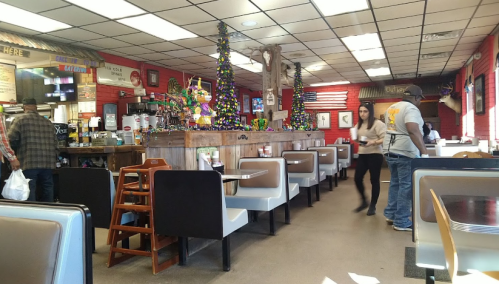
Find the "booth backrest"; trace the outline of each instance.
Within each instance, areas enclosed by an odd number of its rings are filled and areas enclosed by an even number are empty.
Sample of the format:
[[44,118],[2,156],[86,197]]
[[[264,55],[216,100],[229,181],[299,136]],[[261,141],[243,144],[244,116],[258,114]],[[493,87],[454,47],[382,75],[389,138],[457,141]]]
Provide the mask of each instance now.
[[89,210],[85,206],[79,205],[57,203],[37,203],[0,200],[0,283],[21,283],[25,284],[38,283],[63,284],[93,284],[92,267],[91,219]]
[[288,165],[288,172],[291,173],[313,173],[314,171],[314,153],[312,152],[300,151],[291,151],[283,153],[283,157],[287,159],[306,159],[306,161],[302,163],[294,165]]
[[258,188],[276,188],[280,186],[281,179],[279,162],[275,161],[267,161],[264,159],[255,159],[257,158],[248,160],[241,159],[239,163],[239,169],[257,169],[268,170],[268,173],[251,179],[244,179],[239,181],[239,187]]
[[349,144],[329,144],[326,146],[331,147],[336,147],[338,150],[338,159],[346,160],[351,161],[351,152],[350,147],[353,145]]
[[324,153],[330,153],[326,156],[324,157],[320,157],[319,155],[319,164],[335,164],[337,159],[337,148],[335,147],[326,146],[324,147],[309,147],[308,150],[314,150],[318,151],[319,154]]

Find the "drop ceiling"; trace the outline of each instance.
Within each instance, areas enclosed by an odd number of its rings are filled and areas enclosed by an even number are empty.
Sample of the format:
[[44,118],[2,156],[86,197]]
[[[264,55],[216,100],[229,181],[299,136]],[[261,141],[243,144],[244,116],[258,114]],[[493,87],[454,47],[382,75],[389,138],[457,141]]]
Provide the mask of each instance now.
[[[268,44],[279,44],[282,48],[282,61],[290,65],[301,61],[303,68],[302,72],[305,85],[315,83],[346,80],[355,83],[421,76],[446,76],[458,70],[499,23],[499,0],[368,0],[369,8],[361,11],[325,17],[311,0],[156,0],[127,0],[127,2],[196,34],[196,38],[167,41],[124,25],[118,22],[62,0],[0,0],[5,3],[73,26],[68,29],[45,33],[41,33],[0,21],[0,29],[67,44],[71,44],[145,62],[164,67],[214,79],[216,75],[216,62],[208,55],[216,53],[217,24],[221,20],[228,24],[230,32],[238,32],[246,36],[248,40],[231,43],[231,49],[250,56],[252,49]],[[362,35],[368,33],[378,33],[386,59],[358,62],[344,43],[343,37]],[[253,73],[234,66],[236,84],[256,90],[261,90],[261,73]],[[422,42],[423,34],[449,32],[447,31],[462,30],[458,37]],[[371,68],[389,68],[391,75],[370,78],[366,70]],[[443,53],[446,57],[423,59],[423,54]],[[257,25],[249,27],[241,25],[246,21],[256,21]],[[329,0],[340,5],[345,0]],[[291,78],[294,69],[288,71]],[[256,53],[252,56],[260,60]]]

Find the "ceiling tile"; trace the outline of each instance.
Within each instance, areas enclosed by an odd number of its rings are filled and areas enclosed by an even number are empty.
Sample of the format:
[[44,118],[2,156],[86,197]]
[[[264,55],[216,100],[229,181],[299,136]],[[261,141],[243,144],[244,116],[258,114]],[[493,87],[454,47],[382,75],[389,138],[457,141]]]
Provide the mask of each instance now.
[[44,40],[48,40],[58,42],[67,43],[71,43],[75,41],[71,40],[55,36],[47,34],[39,34],[41,35],[36,35],[36,38],[40,38]]
[[497,16],[499,9],[499,3],[495,3],[495,4],[484,5],[480,5],[480,6],[477,10],[474,16],[475,17],[495,16]]
[[137,55],[151,53],[152,51],[148,49],[142,47],[136,46],[132,46],[128,47],[125,47],[113,49],[116,51],[125,53],[131,55]]
[[497,15],[494,16],[490,16],[477,18],[473,18],[470,22],[468,26],[468,28],[472,28],[491,25],[497,24],[498,20]]
[[193,48],[193,50],[206,55],[209,55],[217,53],[217,46],[215,45],[211,46],[209,46],[197,48]]
[[484,40],[485,36],[486,35],[477,35],[479,36],[462,37],[459,42],[458,45],[458,46],[463,44],[474,43],[480,43]]
[[185,49],[181,49],[183,50],[177,50],[165,52],[164,53],[173,57],[178,57],[180,58],[192,56],[198,56],[201,54],[199,53],[191,50]]
[[330,47],[316,49],[313,49],[314,52],[319,55],[322,55],[336,53],[340,53],[348,51],[346,47],[342,46],[334,46]]
[[0,22],[0,29],[7,30],[5,31],[10,31],[16,33],[18,33],[26,35],[32,35],[39,34],[40,32],[32,30],[15,25],[10,24],[5,22]]
[[393,58],[400,57],[411,56],[416,55],[416,57],[419,53],[419,50],[405,50],[407,51],[393,52],[389,53],[388,56],[390,59]]
[[311,41],[303,42],[307,47],[308,47],[312,49],[315,48],[320,48],[337,46],[341,46],[343,45],[341,41],[338,39],[330,39],[328,40]]
[[202,63],[215,61],[218,60],[209,56],[204,55],[201,55],[197,56],[192,56],[184,59],[192,63]]
[[463,55],[454,55],[450,57],[449,61],[465,61],[469,59],[470,57],[471,56]]
[[358,64],[357,63],[353,63],[349,62],[350,63],[337,63],[331,64],[332,66],[335,70],[338,69],[353,67],[357,68],[358,66]]
[[335,28],[334,30],[337,36],[340,37],[345,37],[357,35],[360,35],[368,33],[376,33],[379,31],[374,23],[367,23],[369,24],[364,24],[346,27],[339,28]]
[[353,58],[350,52],[343,52],[343,53],[325,54],[320,56],[322,59],[327,60],[331,60],[347,58]]
[[249,37],[256,39],[266,38],[271,37],[286,35],[288,35],[287,31],[278,26],[270,26],[272,27],[268,27],[244,31],[243,33]]
[[487,35],[491,33],[494,29],[497,26],[495,25],[491,26],[489,26],[473,28],[467,28],[463,34],[463,37],[477,36],[482,35]]
[[288,52],[284,52],[280,54],[293,62],[299,62],[299,58],[304,57],[308,57],[316,55],[311,51],[307,49],[307,50],[294,51]]
[[281,45],[282,51],[281,49],[281,53],[291,52],[296,51],[307,50],[307,47],[301,43],[293,43],[291,44],[287,44]]
[[385,49],[387,53],[402,51],[411,50],[418,50],[420,47],[420,43],[413,43],[411,44],[402,45],[394,46],[386,46]]
[[329,30],[320,30],[322,31],[317,31],[302,33],[294,34],[294,36],[303,42],[310,41],[325,40],[329,39],[333,39],[337,38],[333,31]]
[[170,0],[166,1],[148,0],[126,0],[147,11],[152,12],[154,12],[177,8],[191,5],[190,3],[185,0]]
[[127,55],[121,52],[116,51],[112,50],[107,50],[103,51],[100,51],[108,54],[110,54],[125,57],[123,56],[127,56]]
[[357,64],[357,61],[352,57],[348,58],[344,58],[332,59],[325,60],[327,63],[332,65],[344,63]]
[[418,60],[416,56],[416,59],[405,61],[406,60],[401,60],[401,58],[395,58],[400,60],[402,61],[395,61],[391,59],[389,60],[391,68],[395,67],[400,69],[400,68],[408,66],[406,67],[416,66],[417,68]]
[[469,21],[470,20],[461,20],[459,21],[455,21],[447,23],[443,23],[430,25],[425,25],[424,28],[423,33],[425,34],[430,33],[434,33],[439,32],[456,30],[463,29],[465,28]]
[[391,66],[392,73],[393,72],[397,74],[403,73],[416,72],[417,68],[417,64],[415,64],[413,65],[395,66]]
[[109,21],[107,22],[106,22],[94,24],[83,26],[81,28],[89,31],[112,37],[112,36],[116,36],[126,34],[134,33],[138,32],[138,31],[134,29],[113,21]]
[[414,60],[417,64],[418,60],[418,55],[405,56],[397,57],[391,57],[390,53],[388,56],[388,59],[390,63],[390,65],[393,65],[394,63],[401,62],[414,62]]
[[468,50],[460,50],[456,51],[456,50],[451,54],[457,56],[463,55],[467,55],[469,56],[473,54],[475,50],[474,49]]
[[281,8],[291,6],[307,3],[310,1],[306,0],[282,0],[278,1],[260,0],[253,0],[252,2],[257,5],[260,9],[265,10],[269,10]]
[[70,44],[72,45],[81,47],[89,49],[97,49],[99,48],[93,45],[88,44],[85,42],[74,42],[74,41]]
[[82,41],[100,38],[104,37],[103,36],[95,33],[84,30],[77,28],[69,28],[71,29],[67,29],[53,32],[47,34],[58,36],[61,37],[75,41]]
[[452,38],[454,39],[441,40],[431,41],[422,43],[422,48],[427,48],[443,46],[455,46],[457,43],[459,39],[460,38]]
[[[307,63],[315,62],[319,62],[323,61],[320,57],[313,55],[315,56],[305,57],[300,58],[300,63],[304,64]],[[324,64],[326,64],[325,62]]]
[[[241,42],[231,43],[230,44],[231,49],[240,50],[246,50],[249,48],[257,48],[261,46],[261,44],[256,41],[251,40],[249,41],[245,41]],[[213,45],[216,47],[216,44]]]
[[194,48],[206,46],[216,45],[217,44],[213,42],[204,38],[198,37],[196,38],[192,38],[179,40],[171,41],[172,43],[188,48]]
[[151,50],[160,52],[163,51],[177,50],[183,48],[175,44],[168,42],[160,42],[162,43],[145,44],[140,46]]
[[193,70],[198,69],[202,66],[200,66],[196,64],[184,64],[182,65],[176,65],[176,68],[183,70]]
[[[208,68],[216,68],[218,65],[217,61],[213,61],[211,62],[199,63],[198,65]],[[183,61],[185,61],[184,59]]]
[[466,8],[458,9],[441,12],[426,14],[425,19],[425,25],[432,24],[448,22],[451,22],[459,20],[469,20],[472,16],[475,10],[475,7],[468,7]]
[[24,0],[2,0],[1,2],[26,10],[31,12],[38,13],[54,9],[70,5],[68,3],[60,0],[46,0],[42,1]]
[[283,35],[285,36],[269,37],[271,38],[258,39],[258,43],[259,42],[265,45],[278,44],[283,44],[294,43],[298,41],[294,36],[290,35]]
[[128,56],[123,56],[126,58],[137,61],[142,62],[140,61],[144,61],[146,60],[140,57],[131,55],[126,55]]
[[456,9],[475,6],[476,7],[480,1],[481,0],[465,0],[461,1],[451,0],[440,0],[438,1],[428,1],[427,4],[426,12],[428,13],[432,13],[442,11],[448,11],[451,6],[453,8],[451,9]]
[[[273,26],[275,25],[275,22],[270,18],[266,15],[264,13],[260,12],[261,13],[257,13],[246,15],[236,17],[227,19],[224,20],[225,23],[230,26],[239,31],[241,31],[260,28],[264,27]],[[257,23],[255,26],[243,26],[242,23],[248,21],[253,21]]]
[[164,40],[148,34],[144,33],[140,32],[142,33],[137,33],[125,35],[118,36],[114,37],[116,39],[127,42],[133,44],[141,44],[156,43],[164,41]]
[[364,75],[366,74],[365,71],[361,70],[363,71],[346,71],[340,72],[341,75],[345,77],[345,76],[347,77],[351,75]]
[[385,47],[392,46],[402,45],[414,43],[419,43],[421,39],[421,36],[419,35],[414,35],[416,36],[404,37],[389,39],[384,39],[383,37],[383,44]]
[[[217,24],[218,26],[219,21],[210,21],[212,22],[201,23],[182,26],[182,28],[183,28],[196,34],[201,36],[218,35],[218,29]],[[228,31],[229,33],[234,32],[234,31],[235,30],[230,27],[228,27]]]
[[377,76],[371,77],[369,78],[373,81],[389,81],[393,80],[393,77],[390,75],[386,76]]
[[413,36],[422,34],[421,33],[421,28],[419,27],[411,27],[413,28],[408,28],[383,32],[381,32],[381,36],[384,42],[387,40],[392,39],[398,39],[400,38]]
[[106,21],[107,19],[98,15],[83,9],[76,6],[70,6],[48,11],[39,14],[65,23],[73,26],[77,26],[86,25]]
[[386,59],[382,59],[380,60],[374,60],[362,62],[360,62],[361,67],[364,69],[375,68],[384,67],[388,67],[388,60]]
[[166,65],[171,66],[176,66],[181,65],[190,64],[188,61],[181,59],[174,58],[176,59],[171,59],[161,60],[157,61],[159,62]]
[[216,20],[212,16],[208,14],[199,8],[195,6],[190,6],[156,13],[154,13],[158,16],[174,24],[179,25],[184,25],[204,22]]
[[84,42],[86,43],[97,46],[97,47],[110,49],[114,48],[130,46],[130,44],[125,42],[110,38],[101,38],[103,39],[89,40]]
[[238,16],[252,13],[261,12],[258,8],[247,0],[220,0],[197,5],[202,9],[206,11],[217,18],[220,19]]
[[478,42],[466,43],[462,42],[462,38],[461,40],[458,45],[457,45],[455,49],[456,51],[461,50],[467,50],[471,49],[474,50],[478,48],[480,44],[480,42]]
[[291,23],[280,25],[285,29],[291,34],[303,33],[312,31],[316,31],[330,29],[326,22],[321,18],[317,19],[303,21],[292,23]]
[[268,11],[267,14],[279,24],[283,24],[307,20],[320,18],[320,16],[316,9],[310,4],[301,5],[290,7],[288,7],[276,10]]
[[419,1],[420,0],[371,0],[371,4],[373,8],[380,8],[390,6],[405,4],[407,3]]
[[418,15],[422,15],[424,12],[425,1],[419,1],[405,4],[374,9],[375,16],[377,21],[381,21],[386,20],[397,18],[404,18],[410,16]]
[[422,15],[418,15],[416,16],[406,17],[401,19],[397,19],[382,21],[378,21],[378,26],[380,31],[386,31],[412,27],[421,27],[423,22],[423,17]]
[[345,14],[326,17],[325,18],[325,19],[331,26],[333,28],[349,26],[362,24],[374,22],[374,19],[370,10],[365,10],[367,11],[362,11],[358,12]]
[[171,56],[161,53],[151,53],[149,54],[141,54],[140,57],[149,60],[160,60],[173,58]]

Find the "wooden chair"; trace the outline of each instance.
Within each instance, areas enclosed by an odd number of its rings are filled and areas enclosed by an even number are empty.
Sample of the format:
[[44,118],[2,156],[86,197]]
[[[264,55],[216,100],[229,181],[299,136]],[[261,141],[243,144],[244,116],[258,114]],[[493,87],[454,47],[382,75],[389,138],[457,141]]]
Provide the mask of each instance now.
[[474,270],[470,274],[463,276],[457,276],[458,262],[458,258],[454,241],[451,232],[449,221],[449,217],[447,213],[443,208],[433,189],[431,189],[432,200],[438,225],[444,248],[446,264],[452,283],[499,283],[499,271],[491,271],[481,272]]

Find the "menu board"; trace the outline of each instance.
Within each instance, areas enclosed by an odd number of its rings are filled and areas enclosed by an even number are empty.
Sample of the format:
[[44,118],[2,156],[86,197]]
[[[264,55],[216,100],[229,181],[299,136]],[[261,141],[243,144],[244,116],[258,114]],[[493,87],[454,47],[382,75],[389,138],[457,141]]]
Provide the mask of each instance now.
[[15,66],[3,64],[0,63],[0,101],[5,101],[16,100],[16,95],[15,74]]
[[105,67],[97,68],[97,82],[100,84],[118,86],[129,88],[141,88],[142,84],[140,74],[140,70],[119,65],[105,63]]

